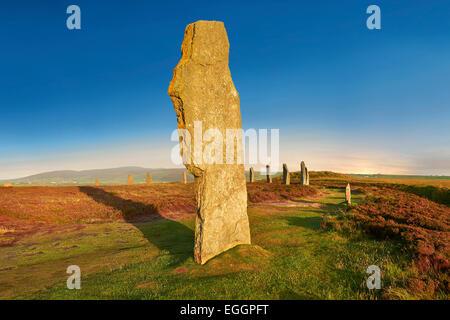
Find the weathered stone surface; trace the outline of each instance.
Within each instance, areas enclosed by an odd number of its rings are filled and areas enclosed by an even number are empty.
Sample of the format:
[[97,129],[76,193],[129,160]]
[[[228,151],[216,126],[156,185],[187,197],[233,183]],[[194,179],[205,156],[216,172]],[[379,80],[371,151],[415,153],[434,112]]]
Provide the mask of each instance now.
[[254,171],[253,167],[251,167],[249,173],[249,180],[252,184],[254,182],[255,178]]
[[[229,44],[224,24],[216,21],[199,21],[187,26],[182,46],[182,57],[175,69],[168,91],[177,114],[178,128],[187,130],[192,138],[193,147],[189,146],[192,152],[188,155],[184,154],[185,166],[195,177],[196,199],[198,209],[195,230],[194,258],[196,262],[202,264],[217,255],[237,245],[250,243],[250,233],[247,212],[247,198],[245,173],[243,164],[237,164],[239,149],[242,149],[242,138],[238,136],[236,143],[236,152],[233,164],[225,164],[225,145],[222,164],[205,162],[197,157],[195,145],[199,143],[202,147],[207,146],[209,141],[198,140],[194,134],[194,122],[201,121],[203,133],[210,129],[218,130],[225,140],[227,129],[241,129],[241,123],[239,95],[234,86],[228,64],[229,57]],[[183,137],[179,130],[181,143]]]
[[345,200],[347,204],[351,204],[351,188],[349,182],[346,187],[345,194]]
[[272,183],[272,179],[270,169],[270,165],[266,165],[266,178],[268,183]]
[[128,175],[128,185],[132,185],[133,183],[133,176],[132,175]]
[[95,179],[95,186],[99,186],[99,180],[97,179]]
[[290,184],[290,175],[289,171],[287,167],[287,164],[284,163],[283,166],[283,184],[288,185]]
[[185,171],[183,171],[182,176],[181,182],[184,184],[187,184],[187,176]]
[[309,185],[309,174],[305,164],[303,160],[301,163],[300,181],[301,185]]
[[146,180],[146,184],[151,184],[152,182],[152,178],[150,172],[148,172],[147,175]]

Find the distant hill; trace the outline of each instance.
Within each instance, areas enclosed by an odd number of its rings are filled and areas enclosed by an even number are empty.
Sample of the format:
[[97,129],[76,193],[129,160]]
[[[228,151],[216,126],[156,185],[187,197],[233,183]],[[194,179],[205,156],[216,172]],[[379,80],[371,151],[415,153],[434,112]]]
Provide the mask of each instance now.
[[[153,169],[138,167],[119,167],[121,168],[100,169],[76,171],[70,170],[46,172],[29,176],[23,178],[0,181],[0,183],[9,182],[15,185],[91,185],[95,183],[95,179],[99,180],[100,184],[127,184],[129,174],[133,175],[133,183],[144,183],[148,172],[150,172],[152,177],[152,182],[175,182],[181,180],[182,172],[187,170],[182,168],[166,169]],[[188,181],[193,181],[193,176],[187,172]]]
[[350,178],[350,176],[346,174],[338,173],[330,171],[311,171],[310,174],[310,178],[313,179],[317,179],[336,178],[341,178],[345,179]]
[[436,175],[432,175],[428,176],[424,175],[396,175],[376,174],[348,174],[351,176],[362,178],[375,178],[396,179],[419,179],[440,180],[450,180],[450,176]]
[[[114,185],[127,184],[128,174],[133,175],[133,183],[138,184],[145,183],[147,173],[150,172],[152,177],[153,182],[177,182],[181,180],[182,172],[186,170],[189,183],[194,180],[192,175],[186,169],[180,168],[174,168],[168,169],[160,168],[154,169],[138,167],[120,167],[118,168],[100,169],[76,171],[72,170],[67,170],[46,172],[17,179],[0,180],[0,187],[6,183],[10,183],[15,186],[27,186],[34,185],[53,186],[76,185],[93,185],[98,178],[101,185]],[[311,171],[310,174],[311,179],[348,178],[352,177],[367,178],[384,178],[429,179],[450,180],[450,176],[424,176],[402,175],[389,175],[375,174],[371,175],[363,174],[343,174],[327,171]],[[255,170],[255,180],[265,179],[266,176]],[[295,179],[299,178],[299,172],[291,172],[291,179]],[[273,178],[278,178],[283,174],[280,172],[272,175]],[[246,174],[247,180],[250,173],[246,170]]]
[[[133,184],[145,183],[147,174],[150,171],[153,182],[177,182],[181,180],[182,172],[186,170],[188,182],[192,182],[194,178],[186,169],[180,168],[165,169],[161,168],[154,169],[139,167],[120,167],[118,168],[100,169],[76,171],[74,170],[66,170],[46,172],[16,179],[0,180],[0,187],[5,183],[11,183],[15,186],[59,186],[82,185],[95,185],[95,179],[99,179],[100,185],[116,185],[127,184],[129,174],[133,175]],[[265,175],[261,175],[258,171],[255,171],[255,180],[266,179]],[[249,175],[248,170],[246,173],[247,180]],[[282,173],[272,175],[275,177]]]

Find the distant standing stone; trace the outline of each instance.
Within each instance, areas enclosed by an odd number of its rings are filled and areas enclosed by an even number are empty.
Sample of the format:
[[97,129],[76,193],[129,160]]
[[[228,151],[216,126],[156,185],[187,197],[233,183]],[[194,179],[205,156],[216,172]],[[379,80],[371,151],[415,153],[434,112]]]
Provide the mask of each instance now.
[[307,169],[305,165],[304,161],[301,161],[301,165],[300,180],[301,185],[308,185],[309,183],[308,178],[308,174]]
[[309,171],[307,167],[305,167],[306,177],[306,185],[307,185],[311,184],[309,182]]
[[147,175],[146,180],[146,184],[151,184],[152,182],[152,178],[150,172],[148,172]]
[[351,188],[349,182],[346,187],[345,194],[345,199],[346,203],[350,205],[351,203]]
[[250,169],[249,176],[249,180],[252,184],[253,183],[255,178],[254,175],[254,170],[252,166]]
[[283,166],[283,184],[288,185],[290,184],[290,174],[286,163],[284,163]]
[[97,179],[95,179],[95,186],[99,186],[99,180]]
[[183,171],[182,176],[182,180],[181,180],[183,184],[187,184],[187,180],[186,171]]
[[133,183],[133,176],[132,175],[128,175],[128,185],[132,185]]
[[266,165],[266,175],[267,181],[268,183],[272,183],[272,179],[270,169],[270,165]]

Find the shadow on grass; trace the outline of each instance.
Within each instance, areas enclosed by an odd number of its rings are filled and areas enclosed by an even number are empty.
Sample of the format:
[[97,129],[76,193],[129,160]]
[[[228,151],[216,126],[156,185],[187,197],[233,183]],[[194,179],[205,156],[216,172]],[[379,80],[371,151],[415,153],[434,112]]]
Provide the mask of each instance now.
[[[351,189],[351,194],[354,195],[362,195],[365,193],[358,189],[353,189],[352,191]],[[345,192],[345,189],[343,189],[344,191],[342,192]]]
[[320,228],[320,224],[322,220],[322,217],[301,217],[291,216],[287,216],[282,219],[285,219],[290,225],[303,227],[306,228],[313,230],[319,230]]
[[[124,199],[114,194],[99,188],[83,186],[78,189],[97,202],[121,211],[125,221],[132,224],[141,231],[143,235],[148,241],[156,246],[160,251],[168,253],[171,257],[169,262],[170,266],[175,266],[183,263],[184,261],[193,256],[193,251],[194,235],[193,231],[182,223],[163,217],[156,206],[152,204],[146,204],[139,202]],[[153,223],[143,220],[137,220],[142,217],[149,218]]]
[[347,206],[346,202],[344,200],[343,202],[337,203],[327,203],[323,204],[321,208],[327,212],[328,214],[335,215],[342,214],[345,209]]
[[[321,203],[320,210],[315,210],[313,211],[322,214],[325,212],[332,215],[341,214],[343,209],[344,209],[348,206],[347,205],[345,201],[342,201],[338,203]],[[295,202],[304,203],[316,203],[317,201],[304,200],[300,199],[301,200],[295,200]],[[335,198],[338,199],[343,199],[341,198]]]
[[311,200],[303,199],[288,199],[294,202],[303,203],[311,203],[311,204],[319,202],[319,203],[321,202],[315,199]]

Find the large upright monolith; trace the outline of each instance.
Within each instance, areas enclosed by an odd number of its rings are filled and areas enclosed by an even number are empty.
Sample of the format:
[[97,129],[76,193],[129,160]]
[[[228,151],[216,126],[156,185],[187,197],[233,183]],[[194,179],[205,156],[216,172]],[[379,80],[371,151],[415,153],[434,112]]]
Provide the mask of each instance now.
[[132,185],[133,183],[133,176],[132,175],[128,175],[128,185]]
[[[186,27],[181,49],[182,57],[175,69],[168,91],[176,112],[180,139],[181,151],[185,166],[194,175],[196,192],[197,212],[195,235],[194,257],[196,262],[202,264],[217,255],[237,245],[250,243],[250,233],[247,212],[247,200],[245,168],[237,159],[242,159],[242,137],[238,136],[232,141],[235,148],[222,147],[218,149],[225,152],[213,152],[219,160],[205,161],[201,154],[211,147],[211,141],[203,141],[194,128],[200,128],[205,133],[212,133],[215,139],[219,135],[226,141],[227,129],[242,132],[239,95],[234,86],[228,64],[229,58],[229,42],[223,22],[211,21],[198,21]],[[233,150],[230,163],[226,153],[229,149]],[[192,143],[186,140],[188,132]]]
[[146,179],[146,183],[147,185],[152,183],[152,178],[150,172],[148,172],[147,175]]
[[301,185],[309,185],[309,174],[305,164],[303,160],[301,163],[300,181]]
[[283,184],[288,185],[290,184],[290,174],[286,163],[284,163],[283,166]]
[[254,172],[253,166],[252,168],[251,166],[249,173],[249,182],[253,183],[255,179]]
[[350,205],[351,203],[351,188],[349,182],[346,187],[345,194],[345,202]]
[[271,171],[270,170],[270,165],[266,165],[266,179],[268,183],[272,183]]

